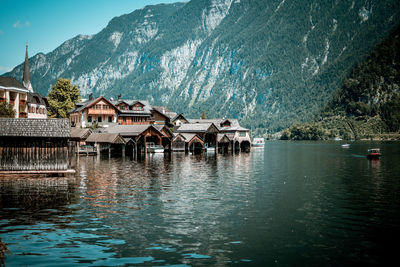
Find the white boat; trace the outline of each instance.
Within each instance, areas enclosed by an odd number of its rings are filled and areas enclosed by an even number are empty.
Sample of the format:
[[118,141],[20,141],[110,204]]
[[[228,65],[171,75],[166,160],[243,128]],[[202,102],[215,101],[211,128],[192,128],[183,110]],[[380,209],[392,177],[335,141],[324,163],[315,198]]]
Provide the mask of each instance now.
[[252,144],[253,147],[264,147],[265,144],[264,139],[265,138],[254,138]]
[[344,148],[349,148],[350,146],[350,144],[342,144],[341,147]]
[[147,151],[151,153],[164,153],[164,147],[161,145],[156,145],[153,143],[148,143],[147,146]]
[[215,153],[215,147],[211,146],[209,146],[206,142],[205,147],[206,152],[211,153]]

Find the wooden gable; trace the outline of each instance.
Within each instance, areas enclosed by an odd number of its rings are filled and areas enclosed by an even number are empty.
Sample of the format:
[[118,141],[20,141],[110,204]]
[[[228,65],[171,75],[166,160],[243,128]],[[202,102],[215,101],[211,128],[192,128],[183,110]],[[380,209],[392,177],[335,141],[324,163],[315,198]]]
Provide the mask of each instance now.
[[230,120],[227,119],[227,120],[222,121],[220,124],[221,127],[231,127],[232,124]]
[[163,136],[163,134],[154,127],[152,126],[150,126],[136,137],[136,141],[140,139],[142,137],[153,136],[157,136],[161,139]]
[[212,123],[211,124],[207,130],[206,129],[206,133],[218,133],[219,131],[217,127]]
[[140,110],[140,111],[144,110],[144,107],[145,105],[139,101],[136,102],[131,105],[131,109],[134,110]]
[[184,137],[185,136],[183,136],[180,134],[176,135],[173,139],[172,142],[184,142],[186,141]]
[[204,146],[204,142],[198,135],[194,135],[190,140],[187,140],[188,142],[189,147],[195,142],[201,143],[202,146]]
[[157,121],[169,121],[169,117],[156,109],[152,109],[152,111],[151,112],[156,122]]
[[173,122],[174,122],[178,120],[183,121],[185,123],[189,123],[189,121],[182,115],[184,114],[180,114],[178,115],[174,118],[173,119],[172,123]]
[[169,139],[173,138],[173,134],[168,128],[164,126],[161,130],[161,132],[166,136],[164,137],[168,137]]
[[110,109],[115,109],[113,110],[118,111],[118,108],[114,105],[108,100],[105,97],[101,96],[98,98],[86,107],[87,108],[95,108],[97,104],[102,106],[101,109],[103,109],[103,106],[107,106],[109,110]]
[[230,141],[230,139],[225,135],[223,135],[218,141],[218,142],[223,143],[229,143]]
[[127,103],[123,102],[119,103],[116,105],[120,110],[129,110],[129,105]]
[[124,144],[126,143],[124,139],[121,135],[118,135],[113,141],[112,143],[115,144]]

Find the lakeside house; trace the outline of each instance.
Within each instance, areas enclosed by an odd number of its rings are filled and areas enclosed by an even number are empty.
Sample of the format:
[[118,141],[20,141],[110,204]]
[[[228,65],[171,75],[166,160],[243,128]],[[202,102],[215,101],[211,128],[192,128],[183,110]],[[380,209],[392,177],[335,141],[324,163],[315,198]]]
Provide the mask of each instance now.
[[[237,119],[188,119],[181,113],[177,114],[165,106],[152,106],[147,100],[136,100],[122,99],[120,95],[116,100],[105,98],[103,95],[95,99],[90,95],[89,100],[77,103],[75,108],[69,112],[72,129],[89,127],[94,125],[99,128],[94,132],[100,135],[95,138],[100,138],[101,134],[104,134],[104,141],[100,144],[104,147],[113,145],[113,142],[107,142],[109,134],[119,134],[126,142],[127,150],[138,154],[147,152],[147,148],[149,144],[162,145],[165,151],[201,151],[206,149],[214,148],[221,153],[245,151],[249,151],[251,143],[250,135],[248,129],[241,127]],[[71,130],[72,140],[79,143],[81,145],[85,144],[83,132],[76,130]],[[86,142],[87,143],[98,145],[100,142]],[[125,145],[122,150],[126,150]],[[113,150],[116,150],[115,144]]]
[[43,119],[47,118],[47,112],[48,104],[47,99],[36,92],[34,92],[31,82],[30,77],[30,72],[28,56],[28,46],[26,46],[26,52],[24,66],[24,70],[23,74],[22,83],[12,77],[0,77],[0,102],[6,102],[12,105],[15,112],[15,118],[36,118]]
[[6,102],[13,106],[13,108],[15,111],[15,118],[27,118],[27,99],[29,91],[19,82],[15,78],[9,77],[0,77],[0,103]]

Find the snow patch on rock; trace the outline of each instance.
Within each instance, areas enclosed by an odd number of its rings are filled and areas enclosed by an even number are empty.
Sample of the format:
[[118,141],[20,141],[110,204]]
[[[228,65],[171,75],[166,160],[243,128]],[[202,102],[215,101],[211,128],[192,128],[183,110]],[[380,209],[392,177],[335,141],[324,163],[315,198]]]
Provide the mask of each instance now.
[[118,46],[121,41],[121,39],[123,35],[123,33],[116,31],[117,32],[113,32],[109,38],[109,41],[113,42],[114,46],[117,47],[118,47]]

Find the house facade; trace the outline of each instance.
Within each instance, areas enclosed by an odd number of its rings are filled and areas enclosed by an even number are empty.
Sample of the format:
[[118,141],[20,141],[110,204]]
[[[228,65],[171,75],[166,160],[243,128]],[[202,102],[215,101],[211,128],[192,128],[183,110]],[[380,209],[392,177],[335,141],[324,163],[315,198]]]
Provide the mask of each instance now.
[[76,104],[76,108],[69,112],[70,120],[71,125],[77,127],[86,127],[96,124],[107,127],[111,124],[117,123],[118,112],[118,108],[115,106],[108,100],[102,96],[95,99],[90,97],[89,100]]
[[30,73],[28,55],[28,46],[26,46],[26,51],[22,84],[13,77],[0,77],[0,102],[6,102],[12,105],[15,111],[15,118],[30,118],[47,119],[47,108],[48,106],[47,99],[38,93],[34,92],[31,82],[30,77]]
[[27,102],[28,95],[29,91],[19,82],[15,78],[9,77],[0,77],[0,103],[4,102],[8,103],[13,106],[15,113],[15,118],[27,118],[28,113]]

